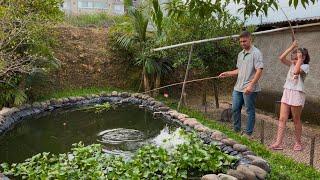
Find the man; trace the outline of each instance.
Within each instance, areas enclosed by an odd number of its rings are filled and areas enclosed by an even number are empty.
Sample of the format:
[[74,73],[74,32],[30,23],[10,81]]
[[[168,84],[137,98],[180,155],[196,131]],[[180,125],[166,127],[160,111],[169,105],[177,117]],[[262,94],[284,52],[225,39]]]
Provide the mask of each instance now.
[[261,89],[258,82],[262,74],[263,66],[263,59],[262,54],[259,49],[252,45],[252,37],[250,33],[245,31],[240,34],[240,44],[243,50],[238,54],[237,65],[235,66],[238,68],[232,71],[223,72],[218,76],[222,78],[227,77],[237,76],[237,81],[234,87],[234,90],[232,96],[232,117],[234,125],[234,130],[239,133],[241,129],[241,110],[244,103],[247,109],[248,118],[245,132],[246,135],[251,136],[253,132],[255,121],[255,103],[257,94]]

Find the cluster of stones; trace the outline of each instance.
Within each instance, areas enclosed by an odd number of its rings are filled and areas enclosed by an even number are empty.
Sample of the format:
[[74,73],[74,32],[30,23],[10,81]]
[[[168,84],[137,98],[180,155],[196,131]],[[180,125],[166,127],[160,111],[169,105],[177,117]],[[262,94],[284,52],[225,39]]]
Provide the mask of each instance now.
[[171,109],[162,103],[147,95],[136,93],[131,94],[126,92],[115,92],[109,93],[103,92],[99,94],[88,95],[84,96],[55,99],[42,102],[36,102],[32,104],[26,104],[20,107],[4,108],[0,111],[0,134],[1,134],[10,128],[15,123],[27,117],[63,107],[77,106],[108,102],[114,104],[132,104],[137,105],[142,108],[145,108],[153,112],[154,116],[162,116],[167,120],[177,123],[188,131],[195,130],[198,132],[199,137],[203,139],[205,143],[210,144],[210,143],[214,144],[222,151],[230,155],[238,157],[239,161],[233,168],[228,170],[226,174],[208,174],[202,177],[203,180],[233,180],[237,179],[242,180],[246,180],[265,179],[270,170],[270,166],[265,160],[260,157],[258,157],[244,145],[238,143],[234,140],[227,137],[226,135],[219,131],[210,129],[197,121],[197,119],[188,117],[188,115],[180,113]]

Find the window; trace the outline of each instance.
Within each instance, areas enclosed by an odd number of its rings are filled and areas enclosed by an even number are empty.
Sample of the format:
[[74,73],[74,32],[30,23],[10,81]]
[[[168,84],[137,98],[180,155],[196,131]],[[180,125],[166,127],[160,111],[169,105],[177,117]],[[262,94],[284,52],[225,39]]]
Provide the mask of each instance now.
[[81,8],[93,8],[93,2],[89,1],[78,1],[78,7]]
[[124,12],[124,6],[122,5],[114,5],[114,13],[119,14],[123,14]]
[[107,9],[107,4],[104,2],[100,2],[88,1],[84,1],[80,0],[82,1],[79,0],[78,3],[78,8],[84,8],[99,9]]
[[104,2],[94,2],[94,8],[99,9],[107,9],[107,4]]

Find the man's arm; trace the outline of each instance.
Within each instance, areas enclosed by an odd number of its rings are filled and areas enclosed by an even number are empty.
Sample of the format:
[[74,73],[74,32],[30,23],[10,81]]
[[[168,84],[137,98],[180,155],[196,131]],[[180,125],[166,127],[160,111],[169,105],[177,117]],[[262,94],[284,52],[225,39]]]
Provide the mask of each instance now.
[[219,77],[220,78],[230,77],[237,76],[239,71],[240,70],[236,69],[232,71],[227,71],[220,74]]
[[262,75],[262,68],[258,68],[257,70],[256,68],[256,72],[253,79],[251,81],[245,90],[244,94],[245,93],[246,94],[250,94],[253,90],[254,85],[258,82]]

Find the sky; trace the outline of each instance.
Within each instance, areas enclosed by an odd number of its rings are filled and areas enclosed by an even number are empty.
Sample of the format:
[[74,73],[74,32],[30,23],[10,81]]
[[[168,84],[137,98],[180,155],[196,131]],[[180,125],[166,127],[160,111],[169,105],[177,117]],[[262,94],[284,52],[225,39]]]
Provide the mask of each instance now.
[[[290,20],[293,20],[299,18],[307,18],[319,16],[320,18],[320,1],[316,2],[314,5],[310,4],[306,9],[301,5],[299,5],[296,9],[293,7],[289,7],[289,1],[287,0],[278,0],[280,1],[279,6],[283,9]],[[282,21],[286,21],[286,18],[282,11],[281,13],[280,7],[279,10],[275,11],[271,9],[268,12],[268,16],[262,16],[262,23],[275,22]],[[229,9],[230,13],[239,17],[239,18],[243,19],[243,14],[240,14],[236,11],[242,6],[234,4],[230,4],[227,8]],[[248,19],[245,24],[249,25],[250,24],[260,24],[261,20],[261,17],[256,17],[254,14],[254,16]]]

